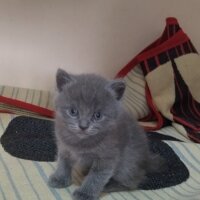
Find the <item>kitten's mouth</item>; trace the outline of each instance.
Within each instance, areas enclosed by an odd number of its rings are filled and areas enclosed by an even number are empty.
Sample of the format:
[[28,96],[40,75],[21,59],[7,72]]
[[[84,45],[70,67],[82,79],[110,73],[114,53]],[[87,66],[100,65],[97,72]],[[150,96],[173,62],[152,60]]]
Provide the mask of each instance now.
[[79,130],[77,133],[77,134],[79,138],[83,138],[95,135],[97,133],[92,133],[87,130]]
[[77,133],[77,134],[79,138],[83,138],[89,136],[89,133],[88,135],[87,130],[79,130]]

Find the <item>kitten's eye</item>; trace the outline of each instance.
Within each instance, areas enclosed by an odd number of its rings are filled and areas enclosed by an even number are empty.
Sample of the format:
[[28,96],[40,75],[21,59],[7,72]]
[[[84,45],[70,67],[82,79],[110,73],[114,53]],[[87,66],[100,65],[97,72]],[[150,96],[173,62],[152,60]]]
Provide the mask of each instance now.
[[96,121],[101,119],[102,118],[102,114],[99,112],[95,112],[93,115],[93,117]]
[[74,108],[69,108],[68,113],[73,117],[77,117],[78,115],[78,110]]

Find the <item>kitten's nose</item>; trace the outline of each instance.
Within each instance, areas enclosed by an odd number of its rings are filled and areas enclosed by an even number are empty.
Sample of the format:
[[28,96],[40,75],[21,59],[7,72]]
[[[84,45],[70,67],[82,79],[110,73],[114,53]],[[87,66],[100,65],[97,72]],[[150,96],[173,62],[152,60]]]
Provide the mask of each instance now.
[[79,127],[81,130],[85,130],[89,127],[89,123],[87,121],[83,120],[82,119],[79,123]]

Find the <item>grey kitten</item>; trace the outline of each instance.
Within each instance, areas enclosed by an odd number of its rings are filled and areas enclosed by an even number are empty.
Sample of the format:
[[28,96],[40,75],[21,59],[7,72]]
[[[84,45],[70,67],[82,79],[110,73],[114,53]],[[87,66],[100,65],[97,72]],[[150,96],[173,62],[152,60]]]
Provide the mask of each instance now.
[[121,80],[114,80],[110,81],[98,76],[89,74],[85,75],[71,75],[63,70],[59,69],[56,76],[58,92],[55,102],[56,111],[55,130],[58,152],[57,170],[49,177],[49,185],[57,188],[68,187],[71,183],[71,169],[75,163],[81,165],[85,172],[88,172],[81,185],[73,194],[74,200],[94,200],[98,199],[102,191],[109,192],[115,191],[130,190],[136,189],[144,179],[147,172],[156,169],[156,165],[159,161],[158,156],[151,153],[148,146],[148,142],[143,130],[132,117],[123,107],[120,101],[125,90],[125,83]]

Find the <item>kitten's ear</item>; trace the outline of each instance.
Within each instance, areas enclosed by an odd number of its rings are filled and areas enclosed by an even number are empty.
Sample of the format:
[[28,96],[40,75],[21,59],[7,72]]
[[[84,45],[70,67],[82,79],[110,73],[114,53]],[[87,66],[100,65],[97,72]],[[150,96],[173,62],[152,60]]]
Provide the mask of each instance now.
[[110,81],[109,85],[108,83],[108,88],[118,101],[119,100],[122,98],[122,97],[124,93],[126,87],[125,82],[124,80],[120,79],[115,79],[117,80]]
[[57,89],[60,91],[58,92],[62,91],[64,85],[71,83],[74,81],[74,77],[73,79],[72,75],[68,74],[67,72],[62,69],[58,69],[56,75],[56,79]]

